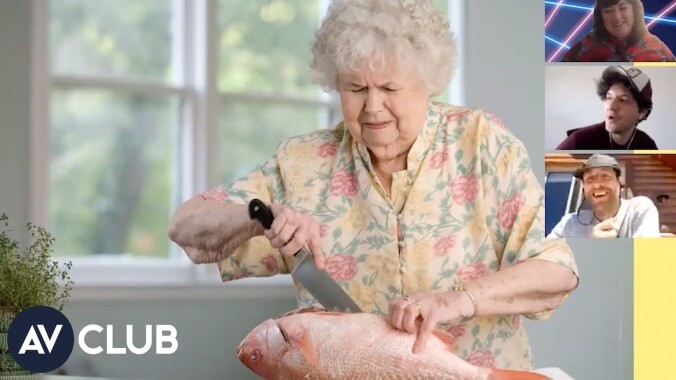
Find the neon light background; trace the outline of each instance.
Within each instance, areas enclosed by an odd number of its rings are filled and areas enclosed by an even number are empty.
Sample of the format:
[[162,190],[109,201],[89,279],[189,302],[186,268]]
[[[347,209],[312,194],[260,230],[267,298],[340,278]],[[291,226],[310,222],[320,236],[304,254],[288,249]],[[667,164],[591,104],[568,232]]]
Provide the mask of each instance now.
[[[594,0],[545,0],[545,62],[558,62],[570,47],[591,31]],[[659,37],[669,48],[676,55],[676,0],[643,0],[644,10],[649,31]]]

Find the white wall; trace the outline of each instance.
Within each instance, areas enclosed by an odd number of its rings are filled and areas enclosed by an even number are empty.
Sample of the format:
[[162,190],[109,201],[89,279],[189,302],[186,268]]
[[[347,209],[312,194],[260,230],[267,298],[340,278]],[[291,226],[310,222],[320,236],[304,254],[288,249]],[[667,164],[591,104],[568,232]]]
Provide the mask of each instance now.
[[15,228],[25,226],[28,219],[29,143],[30,108],[30,1],[14,0],[3,0],[0,4],[0,214],[4,212],[10,216],[10,221],[17,234],[16,238],[23,243],[26,238],[25,228]]
[[[292,295],[274,298],[267,296],[243,299],[221,297],[213,299],[204,298],[197,289],[191,298],[163,299],[137,299],[71,302],[65,312],[76,332],[88,324],[95,323],[104,326],[108,324],[114,325],[114,347],[125,347],[126,338],[124,326],[128,324],[135,326],[134,343],[140,347],[145,341],[144,325],[171,324],[177,331],[178,350],[172,355],[154,355],[155,344],[147,355],[86,355],[76,345],[66,365],[78,375],[93,375],[117,379],[146,379],[177,380],[198,379],[202,380],[249,379],[259,379],[256,375],[241,364],[236,355],[236,348],[249,331],[265,319],[277,316],[295,307],[295,299]],[[88,334],[87,341],[88,345],[106,347],[105,334]]]
[[580,275],[580,282],[578,287],[549,320],[535,322],[526,320],[524,324],[531,346],[536,367],[559,367],[575,379],[603,379],[628,380],[633,379],[633,288],[633,252],[631,239],[617,239],[610,241],[603,241],[596,239],[567,239],[568,243],[575,253]]
[[[546,67],[545,72],[545,146],[548,151],[553,151],[556,147],[566,136],[566,130],[598,123],[604,120],[604,107],[603,103],[596,94],[596,82],[607,65],[581,66],[557,65]],[[639,128],[649,134],[656,142],[659,149],[676,149],[676,130],[673,126],[676,119],[676,70],[672,67],[638,67],[650,77],[653,90],[653,110],[648,119],[639,124]]]
[[542,148],[543,134],[542,126],[544,103],[542,96],[543,88],[544,58],[544,39],[543,35],[544,3],[539,0],[504,1],[496,0],[466,0],[467,6],[466,37],[466,54],[464,58],[466,74],[466,105],[484,108],[501,118],[508,129],[524,142],[530,155],[535,174],[544,181],[544,152]]
[[[294,307],[293,296],[246,298],[212,297],[214,291],[198,287],[183,290],[184,296],[171,298],[166,288],[157,295],[139,299],[74,299],[65,310],[76,330],[88,323],[112,324],[117,325],[155,323],[174,324],[179,331],[181,344],[177,355],[169,357],[155,356],[87,356],[97,375],[121,379],[226,379],[255,378],[236,359],[234,349],[248,331],[262,320]],[[631,379],[633,370],[631,259],[632,245],[630,240],[616,240],[611,247],[593,241],[579,239],[569,241],[577,256],[582,278],[580,287],[550,320],[526,324],[537,366],[559,366],[577,379]],[[544,103],[543,98],[544,79],[542,24],[544,5],[540,0],[505,1],[501,0],[467,0],[466,104],[485,108],[501,117],[509,128],[526,143],[536,172],[543,178]],[[0,8],[0,207],[10,210],[22,223],[27,219],[29,161],[28,154],[30,38],[29,2],[24,0],[1,0]],[[76,349],[69,364],[76,366],[84,356]]]

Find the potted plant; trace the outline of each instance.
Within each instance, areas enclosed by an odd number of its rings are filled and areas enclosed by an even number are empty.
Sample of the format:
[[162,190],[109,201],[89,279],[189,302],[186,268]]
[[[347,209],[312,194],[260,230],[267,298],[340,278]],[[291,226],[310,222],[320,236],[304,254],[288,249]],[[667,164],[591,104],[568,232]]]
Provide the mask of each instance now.
[[7,331],[12,320],[20,311],[33,306],[51,306],[62,310],[68,300],[73,283],[68,273],[72,265],[71,261],[66,263],[64,269],[60,268],[58,262],[53,260],[51,256],[54,239],[44,228],[28,223],[27,227],[30,239],[30,244],[26,249],[21,250],[18,242],[10,236],[8,217],[4,212],[0,217],[0,379],[10,375],[14,379],[19,379],[21,375],[29,375],[26,371],[16,364],[8,350],[7,343]]

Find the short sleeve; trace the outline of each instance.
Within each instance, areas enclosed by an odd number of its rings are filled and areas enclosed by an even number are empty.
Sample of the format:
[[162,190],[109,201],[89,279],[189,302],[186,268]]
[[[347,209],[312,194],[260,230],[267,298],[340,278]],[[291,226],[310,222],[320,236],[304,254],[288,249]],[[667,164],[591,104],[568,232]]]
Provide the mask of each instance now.
[[[275,155],[264,164],[258,167],[242,177],[231,183],[198,195],[206,199],[222,201],[228,203],[247,204],[253,199],[259,199],[267,203],[281,203],[285,193],[277,158]],[[257,236],[245,242],[228,258],[217,263],[223,282],[247,277],[264,277],[288,272],[280,253],[270,245],[268,239],[263,236]]]
[[[485,134],[484,150],[488,159],[483,159],[485,170],[484,179],[486,208],[489,212],[487,220],[496,252],[500,261],[500,269],[504,269],[524,261],[536,259],[549,261],[570,268],[577,277],[577,267],[571,250],[564,239],[546,239],[544,235],[544,197],[543,190],[532,170],[531,163],[523,143],[505,129],[489,125],[490,132]],[[532,319],[545,319],[554,312],[549,311],[525,316]]]

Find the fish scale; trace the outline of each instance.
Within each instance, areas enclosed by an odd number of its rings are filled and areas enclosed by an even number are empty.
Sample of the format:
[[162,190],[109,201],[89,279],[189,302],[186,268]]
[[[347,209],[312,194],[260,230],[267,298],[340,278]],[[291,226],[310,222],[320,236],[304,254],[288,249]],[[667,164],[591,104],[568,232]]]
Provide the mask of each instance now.
[[437,330],[421,353],[413,354],[411,349],[417,336],[392,328],[384,317],[366,313],[319,312],[313,311],[291,313],[274,320],[266,320],[251,331],[238,347],[238,355],[243,364],[265,379],[403,379],[497,380],[544,380],[548,377],[528,372],[503,370],[475,367],[454,354],[452,344],[453,338],[447,333]]

